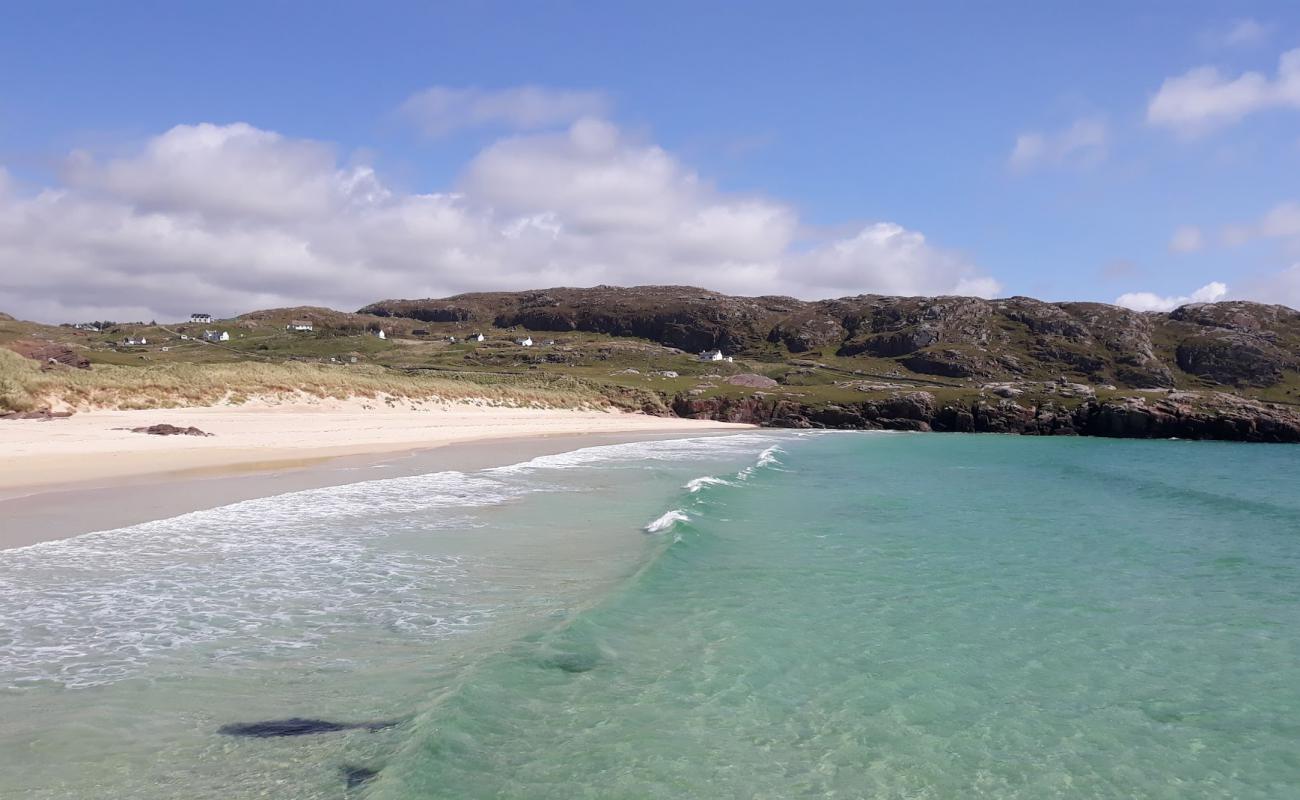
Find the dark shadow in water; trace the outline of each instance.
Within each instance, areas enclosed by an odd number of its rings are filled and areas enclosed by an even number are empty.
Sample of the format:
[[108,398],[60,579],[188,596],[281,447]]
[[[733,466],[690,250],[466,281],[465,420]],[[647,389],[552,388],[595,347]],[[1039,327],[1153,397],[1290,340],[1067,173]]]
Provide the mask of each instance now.
[[346,789],[352,790],[360,787],[374,778],[378,775],[378,771],[368,768],[348,765],[341,768],[346,782]]
[[556,653],[545,656],[539,661],[543,667],[558,669],[568,673],[585,673],[594,669],[600,664],[600,656],[595,653],[589,652],[585,653]]
[[233,723],[225,725],[218,729],[218,733],[226,735],[260,738],[285,737],[318,734],[360,729],[375,731],[395,726],[400,722],[396,720],[356,723],[344,723],[318,719],[300,718],[289,718],[248,723]]

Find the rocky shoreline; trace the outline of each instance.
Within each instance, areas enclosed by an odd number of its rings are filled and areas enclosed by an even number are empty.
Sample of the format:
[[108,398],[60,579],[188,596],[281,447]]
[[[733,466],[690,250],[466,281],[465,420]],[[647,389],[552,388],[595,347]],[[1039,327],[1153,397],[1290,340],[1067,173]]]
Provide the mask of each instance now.
[[942,403],[931,392],[915,391],[849,404],[831,404],[813,407],[788,400],[768,397],[726,398],[693,398],[679,394],[669,404],[676,416],[789,428],[1005,433],[1027,435],[1075,435],[1120,438],[1169,438],[1276,443],[1300,443],[1300,411],[1228,394],[1174,391],[1103,399],[1089,398],[1070,405],[1056,400],[1028,402],[1020,399],[972,397]]

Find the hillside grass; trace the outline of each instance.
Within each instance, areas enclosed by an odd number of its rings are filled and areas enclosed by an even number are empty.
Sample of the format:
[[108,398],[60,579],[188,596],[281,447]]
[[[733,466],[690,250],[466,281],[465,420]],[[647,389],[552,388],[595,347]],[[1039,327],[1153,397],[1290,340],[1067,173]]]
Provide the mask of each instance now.
[[251,398],[352,398],[471,401],[507,406],[568,408],[612,406],[641,409],[646,398],[611,392],[573,377],[539,375],[509,376],[474,373],[412,374],[371,365],[332,366],[297,363],[194,363],[178,362],[140,366],[98,364],[88,370],[62,368],[45,370],[40,363],[0,348],[0,411],[29,411],[59,406],[80,409],[105,408],[165,408],[244,402]]

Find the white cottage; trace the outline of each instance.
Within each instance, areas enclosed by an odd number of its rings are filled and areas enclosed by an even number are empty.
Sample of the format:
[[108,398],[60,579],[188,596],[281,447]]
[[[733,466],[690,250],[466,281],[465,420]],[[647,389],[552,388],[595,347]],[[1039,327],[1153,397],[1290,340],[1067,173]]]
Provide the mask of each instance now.
[[515,340],[516,344],[525,347],[530,347],[534,345],[533,340],[529,337],[525,337],[523,338],[519,338]]
[[286,329],[298,332],[309,332],[313,331],[313,326],[312,322],[305,320],[294,320],[286,326]]
[[720,362],[725,360],[723,353],[719,350],[713,350],[700,352],[697,359],[702,362]]
[[196,313],[191,315],[190,322],[196,324],[209,324],[214,320],[210,314],[202,313]]
[[485,336],[480,333],[473,333],[468,339],[468,341],[479,342],[485,341]]

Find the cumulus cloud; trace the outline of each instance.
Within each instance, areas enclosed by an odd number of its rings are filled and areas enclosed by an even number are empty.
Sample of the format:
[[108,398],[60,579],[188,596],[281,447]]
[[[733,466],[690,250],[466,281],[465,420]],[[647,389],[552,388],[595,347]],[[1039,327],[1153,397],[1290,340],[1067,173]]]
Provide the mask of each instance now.
[[1181,226],[1175,230],[1170,240],[1168,247],[1171,252],[1180,253],[1188,253],[1198,251],[1204,247],[1204,236],[1200,228],[1193,226]]
[[101,159],[82,151],[70,154],[59,185],[32,190],[0,179],[0,264],[21,266],[0,271],[0,309],[37,319],[60,321],[84,318],[167,319],[202,310],[225,315],[268,306],[318,304],[348,309],[385,297],[439,296],[463,291],[563,285],[685,283],[745,294],[779,293],[806,297],[870,292],[904,294],[970,293],[994,295],[1001,287],[965,259],[892,222],[870,223],[842,238],[813,237],[790,205],[769,198],[722,192],[668,152],[595,118],[582,118],[562,131],[513,136],[489,145],[468,163],[456,183],[437,193],[406,193],[391,188],[367,165],[347,165],[328,144],[283,136],[245,124],[179,126],[152,139],[130,157]]
[[1180,76],[1166,79],[1148,104],[1147,119],[1149,124],[1168,127],[1188,135],[1199,134],[1215,127],[1235,123],[1252,113],[1275,108],[1300,108],[1300,48],[1282,54],[1276,74],[1273,78],[1259,72],[1249,71],[1231,79],[1212,66],[1197,67]]
[[427,136],[438,137],[458,130],[479,127],[495,127],[524,131],[562,126],[584,117],[604,115],[610,102],[602,92],[527,86],[501,89],[461,88],[434,86],[416,93],[407,99],[400,108],[401,115],[411,121]]
[[1203,286],[1186,296],[1163,296],[1150,292],[1137,292],[1120,295],[1115,301],[1115,305],[1126,307],[1136,311],[1170,311],[1180,306],[1190,303],[1210,303],[1223,299],[1228,293],[1227,285],[1220,282],[1212,282]]
[[1098,118],[1079,119],[1065,129],[1053,133],[1034,131],[1022,133],[1017,138],[1008,161],[1012,169],[1024,171],[1035,167],[1068,164],[1088,166],[1095,164],[1106,158],[1109,141],[1109,129],[1105,120]]

